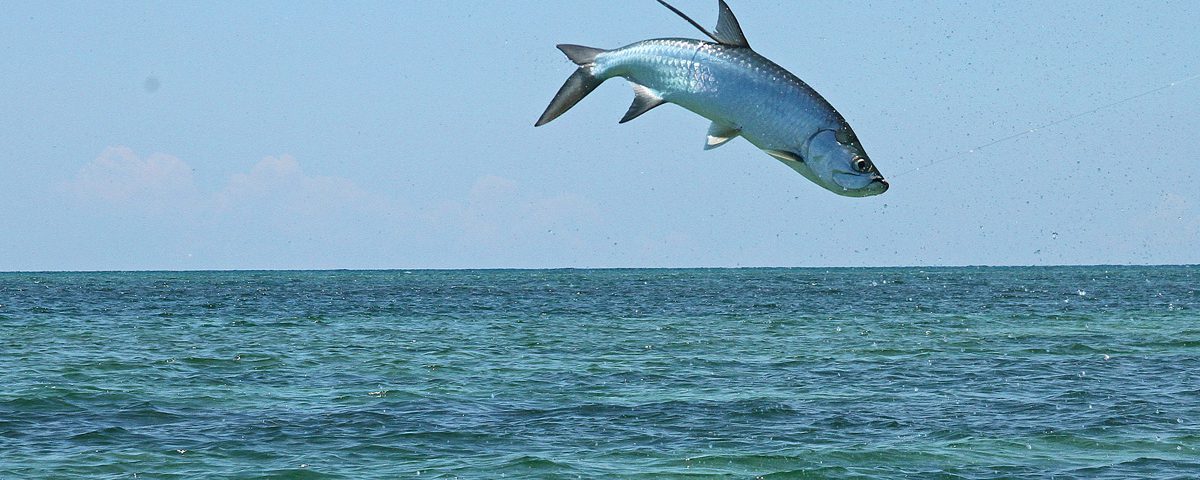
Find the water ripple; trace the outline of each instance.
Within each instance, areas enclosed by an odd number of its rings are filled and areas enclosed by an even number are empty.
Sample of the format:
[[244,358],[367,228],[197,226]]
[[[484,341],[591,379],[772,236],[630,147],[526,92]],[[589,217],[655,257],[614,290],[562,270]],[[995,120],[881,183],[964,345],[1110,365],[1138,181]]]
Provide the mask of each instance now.
[[0,274],[0,478],[199,478],[247,476],[257,478],[692,478],[1192,478],[1200,468],[1200,349],[1198,267],[1062,267],[1054,268],[965,268],[340,272],[253,272]]

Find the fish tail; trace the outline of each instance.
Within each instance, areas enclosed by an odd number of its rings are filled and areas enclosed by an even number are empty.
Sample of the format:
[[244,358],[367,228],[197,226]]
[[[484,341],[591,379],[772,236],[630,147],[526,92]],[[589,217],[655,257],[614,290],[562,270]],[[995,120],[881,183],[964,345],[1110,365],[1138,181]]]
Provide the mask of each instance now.
[[553,120],[571,108],[591,92],[606,79],[595,76],[592,72],[596,57],[607,50],[569,44],[561,44],[556,46],[573,62],[580,66],[564,83],[534,126],[541,126]]

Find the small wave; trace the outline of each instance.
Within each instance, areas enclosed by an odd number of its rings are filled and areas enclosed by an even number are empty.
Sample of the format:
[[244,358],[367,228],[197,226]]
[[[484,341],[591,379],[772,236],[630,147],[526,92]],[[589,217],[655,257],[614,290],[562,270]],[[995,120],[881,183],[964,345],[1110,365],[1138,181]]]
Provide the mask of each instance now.
[[[1070,470],[1064,473],[1077,475],[1081,478],[1169,478],[1163,476],[1163,472],[1200,472],[1200,461],[1190,461],[1149,457],[1139,457],[1134,459],[1119,462],[1109,465],[1083,467]],[[1171,477],[1174,478],[1194,478],[1190,477]]]
[[275,469],[266,471],[256,478],[275,480],[327,480],[348,478],[340,475],[324,473],[312,468],[306,466],[299,468],[293,468]]
[[134,433],[120,426],[105,426],[67,437],[72,442],[90,445],[108,445],[138,443],[143,436]]
[[498,467],[504,469],[523,471],[531,474],[537,471],[554,471],[558,473],[563,473],[563,470],[573,470],[572,466],[565,463],[561,463],[545,457],[524,454],[512,456],[503,460]]
[[86,411],[83,407],[69,399],[70,394],[53,394],[51,395],[25,396],[0,401],[0,412],[10,411],[15,415],[36,414],[52,412],[62,414],[62,413],[81,412]]
[[184,420],[188,417],[184,415],[168,411],[157,406],[149,402],[139,402],[123,407],[112,417],[124,425],[142,426],[149,425],[158,425],[176,423]]

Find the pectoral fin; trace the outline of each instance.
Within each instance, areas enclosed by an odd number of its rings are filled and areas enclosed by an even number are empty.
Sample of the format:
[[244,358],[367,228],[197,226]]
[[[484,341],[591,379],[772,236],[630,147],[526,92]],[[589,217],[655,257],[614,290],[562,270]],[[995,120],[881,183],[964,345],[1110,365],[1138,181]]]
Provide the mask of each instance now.
[[656,93],[649,89],[639,84],[632,84],[635,95],[633,102],[626,113],[622,118],[619,123],[625,123],[662,104],[666,101]]
[[784,150],[780,150],[764,149],[763,151],[773,157],[786,162],[791,162],[804,163],[804,159],[798,154]]
[[736,128],[725,125],[716,122],[712,122],[708,131],[705,150],[709,150],[720,146],[735,138],[740,135],[740,130]]

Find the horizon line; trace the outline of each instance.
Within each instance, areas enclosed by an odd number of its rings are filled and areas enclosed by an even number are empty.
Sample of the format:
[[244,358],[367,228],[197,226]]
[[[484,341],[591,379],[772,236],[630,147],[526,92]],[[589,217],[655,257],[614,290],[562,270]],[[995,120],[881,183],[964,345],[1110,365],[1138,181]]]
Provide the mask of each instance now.
[[0,274],[125,273],[242,273],[265,272],[416,272],[493,271],[550,271],[573,270],[758,270],[781,269],[899,269],[926,268],[1058,268],[1081,267],[1198,267],[1200,263],[1107,263],[1081,264],[954,264],[853,266],[839,265],[809,266],[765,266],[761,265],[737,266],[715,266],[637,267],[633,266],[609,267],[420,267],[342,268],[270,268],[156,269],[106,269],[84,270],[0,270]]

